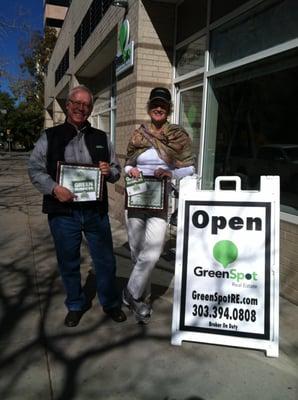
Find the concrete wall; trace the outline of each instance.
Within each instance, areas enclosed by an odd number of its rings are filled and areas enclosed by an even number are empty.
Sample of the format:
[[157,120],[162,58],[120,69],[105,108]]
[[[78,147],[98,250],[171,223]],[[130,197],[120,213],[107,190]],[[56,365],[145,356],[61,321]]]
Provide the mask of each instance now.
[[60,20],[64,20],[65,17],[68,9],[68,7],[59,6],[50,4],[46,4],[45,6],[44,13],[44,20],[47,18],[51,18]]

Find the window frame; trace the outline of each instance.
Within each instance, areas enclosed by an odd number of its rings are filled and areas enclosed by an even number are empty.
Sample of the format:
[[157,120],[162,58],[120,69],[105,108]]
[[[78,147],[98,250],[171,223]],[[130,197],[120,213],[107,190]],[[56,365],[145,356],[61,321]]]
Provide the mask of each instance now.
[[[207,165],[207,153],[212,148],[208,142],[210,133],[210,125],[212,117],[210,117],[210,111],[213,112],[212,108],[209,103],[212,95],[212,88],[210,82],[211,78],[224,72],[230,72],[235,71],[244,66],[248,66],[259,61],[264,61],[270,57],[283,54],[298,47],[298,38],[290,40],[272,47],[268,49],[257,52],[255,54],[244,57],[240,59],[212,69],[210,71],[210,62],[211,58],[210,51],[210,38],[212,30],[225,24],[244,13],[251,11],[259,4],[263,2],[269,4],[271,0],[252,0],[238,9],[224,16],[210,25],[211,2],[209,0],[209,6],[206,31],[207,38],[206,59],[204,74],[202,114],[201,135],[200,153],[198,156],[198,170],[202,172],[202,178],[199,183],[199,189],[206,188],[206,172],[214,169],[214,157],[211,169],[210,159]],[[282,208],[280,215],[281,220],[292,223],[298,224],[298,216]],[[217,145],[213,145],[213,151],[214,153]],[[209,134],[207,137],[207,129]],[[175,83],[179,81],[177,79]],[[214,139],[216,140],[216,134]]]
[[110,137],[111,142],[115,148],[116,142],[116,112],[117,108],[116,101],[116,87],[115,83],[105,88],[110,90],[109,98],[109,102],[110,106],[103,109],[99,111],[97,110],[96,112],[92,112],[91,116],[90,116],[92,120],[95,119],[97,120],[97,129],[101,129],[99,127],[99,122],[100,116],[104,114],[109,113],[109,120],[110,130],[108,133]]

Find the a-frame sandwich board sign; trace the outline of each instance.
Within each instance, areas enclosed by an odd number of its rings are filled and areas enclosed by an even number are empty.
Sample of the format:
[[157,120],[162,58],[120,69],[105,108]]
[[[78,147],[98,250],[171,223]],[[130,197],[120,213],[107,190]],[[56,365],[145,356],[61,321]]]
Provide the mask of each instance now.
[[[267,356],[278,357],[279,317],[279,239],[280,193],[278,176],[261,176],[260,190],[241,190],[241,182],[238,176],[215,178],[215,190],[198,190],[196,176],[183,178],[180,183],[178,215],[172,331],[172,344],[181,345],[183,341],[199,342],[265,350]],[[234,190],[222,190],[222,181],[234,181]]]

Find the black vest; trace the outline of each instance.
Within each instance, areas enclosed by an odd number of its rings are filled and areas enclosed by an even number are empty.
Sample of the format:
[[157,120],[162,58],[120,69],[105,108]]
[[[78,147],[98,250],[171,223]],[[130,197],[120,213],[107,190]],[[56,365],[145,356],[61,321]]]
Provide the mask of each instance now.
[[[74,126],[66,122],[66,123],[47,129],[46,132],[48,144],[47,159],[47,171],[52,178],[56,181],[57,171],[57,161],[65,161],[64,156],[65,149],[68,143],[76,136],[77,132]],[[108,200],[106,180],[104,178],[102,200],[86,202],[61,202],[51,195],[45,195],[43,198],[43,204],[42,211],[48,214],[52,213],[59,214],[70,215],[73,209],[80,207],[91,208],[97,210],[100,214],[104,214],[108,212]],[[107,142],[107,137],[105,132],[99,130],[91,127],[88,122],[84,135],[85,142],[93,163],[96,164],[100,161],[110,162],[110,157]]]

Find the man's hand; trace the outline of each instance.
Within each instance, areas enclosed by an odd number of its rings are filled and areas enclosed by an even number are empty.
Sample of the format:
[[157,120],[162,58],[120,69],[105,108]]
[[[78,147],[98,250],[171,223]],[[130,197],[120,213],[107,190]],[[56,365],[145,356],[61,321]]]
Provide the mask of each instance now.
[[110,164],[106,162],[100,161],[99,163],[99,167],[101,171],[101,172],[104,176],[108,176],[110,173],[111,167],[110,169]]
[[170,171],[162,169],[163,168],[159,168],[154,171],[154,176],[158,178],[168,177],[170,178],[172,177],[172,173]]
[[61,202],[69,202],[73,201],[74,198],[76,198],[76,194],[75,196],[70,190],[65,187],[58,185],[53,189],[53,195]]

